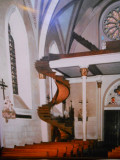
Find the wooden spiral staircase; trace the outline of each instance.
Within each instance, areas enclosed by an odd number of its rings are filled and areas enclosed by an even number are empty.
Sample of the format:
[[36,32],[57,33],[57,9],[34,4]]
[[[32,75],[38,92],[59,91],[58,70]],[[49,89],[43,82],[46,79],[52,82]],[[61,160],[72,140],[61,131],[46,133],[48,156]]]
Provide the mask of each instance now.
[[58,104],[66,100],[69,95],[70,91],[70,86],[69,81],[64,79],[64,77],[60,75],[56,75],[56,73],[52,71],[52,70],[49,65],[49,60],[47,59],[46,61],[45,56],[44,58],[40,60],[35,63],[35,66],[38,72],[44,74],[42,75],[48,76],[54,79],[57,86],[57,90],[56,93],[50,102],[47,103],[49,104],[45,104],[39,107],[38,110],[38,114],[40,118],[41,119],[46,122],[51,124],[51,125],[56,127],[60,129],[61,131],[65,131],[64,132],[72,137],[73,137],[73,122],[69,124],[64,121],[60,122],[59,120],[55,119],[53,119],[51,114],[50,111],[53,106]]

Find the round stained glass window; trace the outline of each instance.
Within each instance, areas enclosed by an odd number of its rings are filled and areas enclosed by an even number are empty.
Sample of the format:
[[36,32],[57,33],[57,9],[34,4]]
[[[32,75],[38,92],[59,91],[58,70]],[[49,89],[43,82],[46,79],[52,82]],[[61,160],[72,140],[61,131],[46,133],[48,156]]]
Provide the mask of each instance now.
[[103,30],[106,36],[112,40],[120,40],[120,7],[116,7],[116,8],[109,12],[105,18],[104,17],[103,26]]

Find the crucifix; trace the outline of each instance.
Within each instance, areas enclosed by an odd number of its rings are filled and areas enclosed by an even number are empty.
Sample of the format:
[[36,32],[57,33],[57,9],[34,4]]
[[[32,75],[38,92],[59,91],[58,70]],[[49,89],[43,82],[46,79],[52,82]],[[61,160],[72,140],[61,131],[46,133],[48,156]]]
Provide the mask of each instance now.
[[0,80],[0,84],[2,91],[3,89],[3,98],[5,101],[5,88],[8,87],[3,80],[3,78],[1,82]]

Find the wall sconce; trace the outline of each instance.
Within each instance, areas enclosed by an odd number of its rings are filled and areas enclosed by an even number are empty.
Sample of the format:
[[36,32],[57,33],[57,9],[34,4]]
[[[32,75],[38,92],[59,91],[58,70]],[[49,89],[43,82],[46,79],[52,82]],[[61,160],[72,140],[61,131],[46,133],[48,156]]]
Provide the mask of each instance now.
[[13,105],[10,100],[8,96],[7,96],[4,102],[4,106],[2,111],[2,115],[5,119],[7,123],[8,121],[8,119],[15,119],[16,118],[16,114],[13,108]]

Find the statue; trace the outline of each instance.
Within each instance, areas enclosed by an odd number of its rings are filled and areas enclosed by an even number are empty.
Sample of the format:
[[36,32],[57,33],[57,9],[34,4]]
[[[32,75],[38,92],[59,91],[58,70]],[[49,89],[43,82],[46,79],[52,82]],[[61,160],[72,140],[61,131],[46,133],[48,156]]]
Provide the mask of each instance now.
[[119,97],[120,95],[120,84],[117,88],[117,89],[114,90],[115,94],[116,92]]
[[[83,111],[81,106],[78,112],[78,121],[82,121],[83,119]],[[88,117],[87,106],[86,109],[86,121],[88,121]]]
[[9,98],[9,96],[7,96],[4,101],[4,106],[2,111],[2,115],[5,119],[7,123],[8,121],[8,119],[12,119],[16,118],[16,114],[13,108],[13,104],[11,102]]
[[116,104],[115,99],[115,97],[111,97],[111,102],[110,100],[109,104]]

